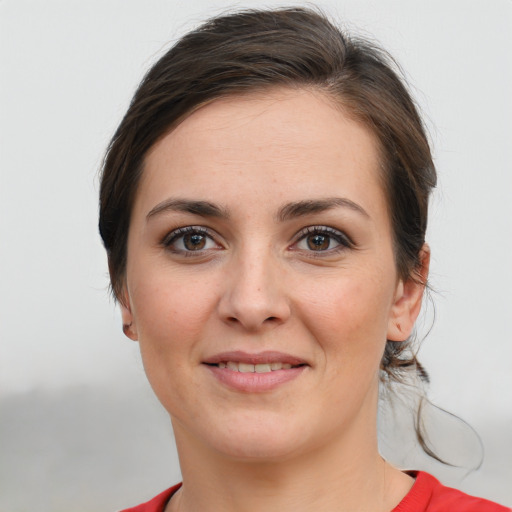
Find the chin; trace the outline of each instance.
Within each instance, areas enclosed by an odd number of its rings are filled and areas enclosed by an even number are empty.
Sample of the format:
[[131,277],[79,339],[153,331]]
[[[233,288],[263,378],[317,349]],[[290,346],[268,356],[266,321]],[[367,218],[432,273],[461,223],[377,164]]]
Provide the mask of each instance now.
[[241,436],[236,439],[227,439],[219,444],[218,450],[226,456],[238,460],[257,463],[280,461],[286,460],[293,457],[301,448],[296,440],[291,440],[291,437],[284,438],[278,435],[264,435],[260,433],[256,435],[249,435]]
[[193,431],[194,435],[210,448],[224,456],[239,460],[258,462],[282,461],[292,457],[304,449],[306,427],[299,425],[276,414],[262,416],[261,411],[253,414],[247,413],[239,413],[239,415],[224,422],[215,424],[205,422],[209,427],[207,431]]

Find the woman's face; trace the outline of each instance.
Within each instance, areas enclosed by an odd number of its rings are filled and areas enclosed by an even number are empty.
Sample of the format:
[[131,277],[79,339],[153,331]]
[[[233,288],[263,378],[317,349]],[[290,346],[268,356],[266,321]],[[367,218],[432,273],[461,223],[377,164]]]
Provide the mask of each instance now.
[[374,434],[379,366],[387,338],[404,340],[411,330],[422,295],[415,283],[399,281],[395,269],[390,221],[380,178],[376,142],[365,128],[347,117],[318,92],[281,90],[218,100],[199,109],[155,145],[146,157],[143,177],[136,196],[129,234],[123,313],[129,336],[139,340],[144,365],[152,387],[172,418],[178,444],[194,445],[197,450],[220,452],[234,457],[261,458],[287,457],[326,443]]

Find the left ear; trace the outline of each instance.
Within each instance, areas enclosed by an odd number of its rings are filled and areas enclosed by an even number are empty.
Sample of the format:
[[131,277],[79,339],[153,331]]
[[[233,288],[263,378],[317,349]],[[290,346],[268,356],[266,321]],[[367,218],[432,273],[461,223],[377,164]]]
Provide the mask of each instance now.
[[419,267],[414,271],[414,275],[405,280],[400,279],[397,284],[394,301],[392,306],[388,323],[387,339],[393,341],[405,341],[411,334],[416,320],[420,311],[424,292],[427,281],[430,262],[430,247],[425,243],[419,253]]

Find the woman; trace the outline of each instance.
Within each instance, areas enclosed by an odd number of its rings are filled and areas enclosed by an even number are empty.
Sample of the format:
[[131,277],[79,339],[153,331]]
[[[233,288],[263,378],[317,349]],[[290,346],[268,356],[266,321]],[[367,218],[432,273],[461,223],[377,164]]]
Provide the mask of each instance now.
[[376,420],[379,385],[405,378],[408,372],[425,373],[410,350],[410,338],[427,281],[430,253],[425,237],[429,193],[437,181],[428,143],[416,108],[385,54],[368,43],[350,40],[318,13],[300,8],[271,11],[250,11],[213,19],[178,42],[146,75],[112,141],[105,160],[100,197],[100,230],[108,255],[112,289],[121,306],[125,335],[139,342],[145,369],[154,391],[171,416],[184,481],[134,511],[323,510],[374,511],[507,510],[501,506],[448,489],[426,473],[400,471],[383,460],[378,453]]

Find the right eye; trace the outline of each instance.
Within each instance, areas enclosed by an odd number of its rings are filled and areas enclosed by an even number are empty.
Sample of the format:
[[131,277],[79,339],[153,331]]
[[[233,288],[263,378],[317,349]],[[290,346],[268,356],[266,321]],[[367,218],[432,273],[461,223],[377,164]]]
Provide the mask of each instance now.
[[221,247],[212,237],[207,229],[196,226],[188,226],[174,230],[167,235],[162,242],[164,246],[173,252],[189,255],[193,255],[190,253],[201,253],[204,251],[221,249]]

